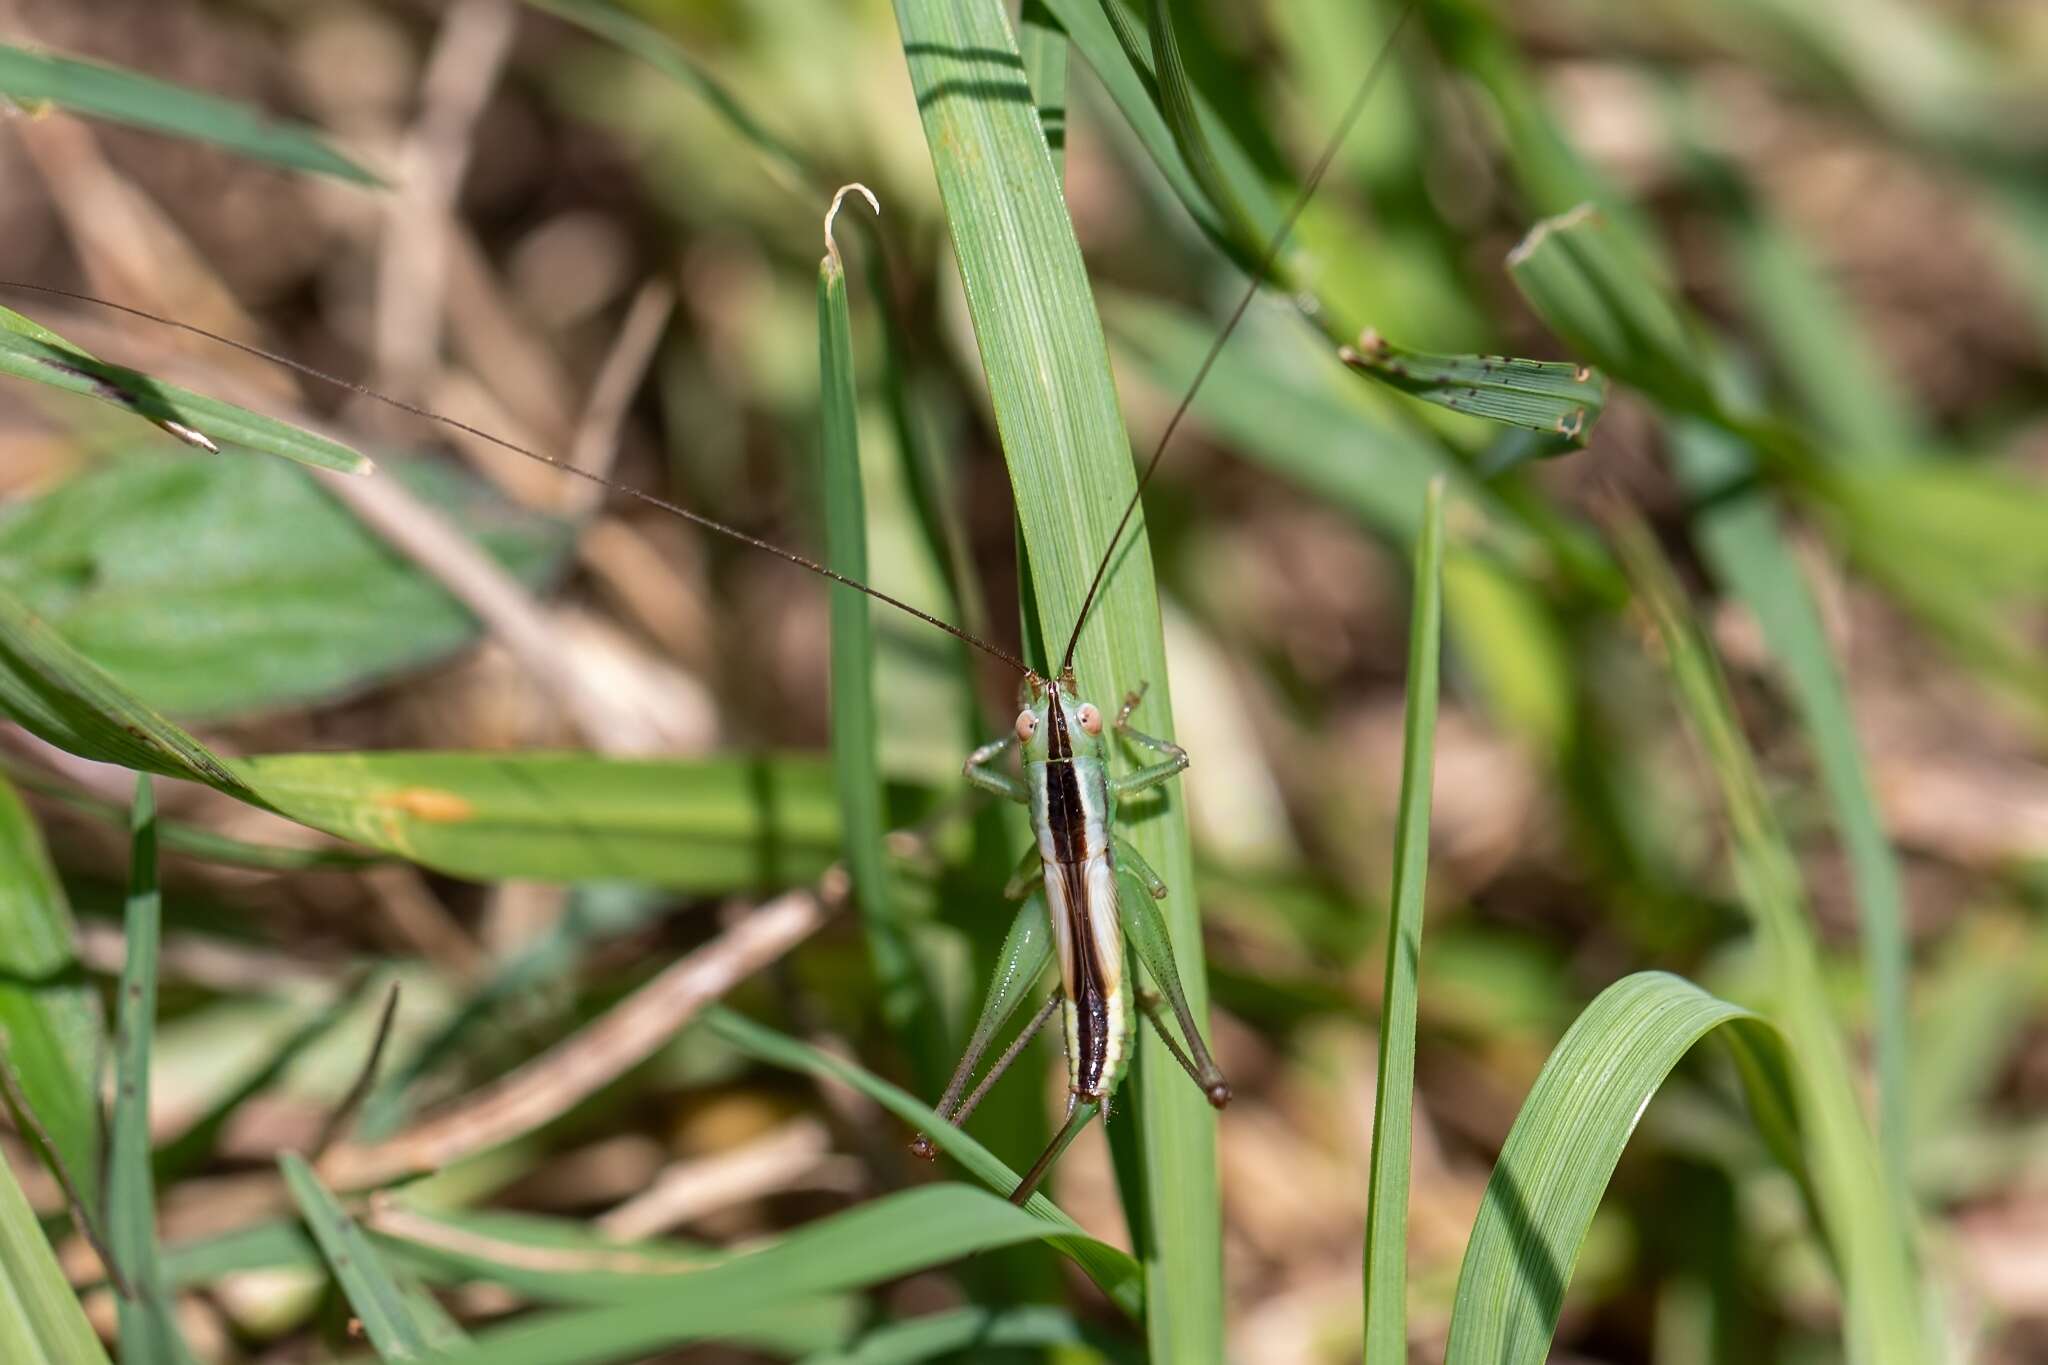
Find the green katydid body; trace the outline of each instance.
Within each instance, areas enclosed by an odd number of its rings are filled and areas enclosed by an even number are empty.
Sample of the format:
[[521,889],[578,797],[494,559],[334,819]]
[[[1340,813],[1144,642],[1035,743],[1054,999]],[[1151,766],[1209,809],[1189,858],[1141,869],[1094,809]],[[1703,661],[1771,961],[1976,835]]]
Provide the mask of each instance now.
[[[1019,711],[1011,733],[974,751],[964,767],[970,783],[1029,808],[1036,838],[1007,891],[1027,900],[1006,942],[981,1019],[938,1110],[949,1119],[962,1120],[986,1087],[1057,1006],[1062,1016],[1069,1069],[1068,1123],[1013,1197],[1021,1201],[1084,1120],[1105,1105],[1128,1067],[1137,1011],[1146,1014],[1214,1105],[1227,1104],[1231,1092],[1207,1051],[1184,996],[1157,901],[1168,889],[1135,848],[1114,831],[1118,801],[1160,785],[1185,769],[1189,757],[1179,746],[1132,729],[1128,721],[1142,694],[1128,694],[1111,729],[1130,744],[1160,758],[1125,775],[1114,775],[1102,711],[1079,697],[1070,671],[1053,682],[1028,673],[1019,689]],[[960,1095],[992,1036],[1010,1016],[1056,952],[1061,986],[964,1105]],[[1175,1041],[1150,995],[1134,990],[1125,948],[1126,938],[1177,1017],[1187,1048]],[[1022,779],[997,765],[1012,748],[1019,751]],[[929,1155],[930,1143],[920,1137],[916,1150]]]

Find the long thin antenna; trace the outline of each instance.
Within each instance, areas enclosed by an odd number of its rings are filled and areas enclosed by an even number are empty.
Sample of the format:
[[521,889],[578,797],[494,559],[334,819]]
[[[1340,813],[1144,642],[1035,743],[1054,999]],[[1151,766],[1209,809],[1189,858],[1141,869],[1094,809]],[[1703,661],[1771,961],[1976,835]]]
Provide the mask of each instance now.
[[0,279],[0,287],[58,297],[109,309],[195,335],[423,419],[435,422],[679,517],[702,528],[770,554],[896,608],[1029,675],[1033,671],[1016,655],[928,612],[811,559],[634,486],[615,481],[560,458],[521,445],[467,423],[430,410],[289,357],[180,320],[88,294],[31,282]]
[[1190,385],[1162,431],[1098,564],[1062,655],[1059,673],[1070,669],[1078,640],[1120,542],[1173,436],[1228,341],[1271,272],[1289,236],[1364,109],[1418,0],[1408,0],[1283,220],[1240,298],[1211,344]]

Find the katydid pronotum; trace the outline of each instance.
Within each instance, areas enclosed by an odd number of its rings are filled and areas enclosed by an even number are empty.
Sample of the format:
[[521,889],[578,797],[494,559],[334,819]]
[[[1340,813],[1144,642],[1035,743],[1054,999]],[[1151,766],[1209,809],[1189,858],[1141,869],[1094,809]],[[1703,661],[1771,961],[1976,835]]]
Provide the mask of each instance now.
[[[1137,850],[1115,831],[1118,802],[1170,781],[1189,765],[1186,750],[1132,726],[1146,684],[1125,693],[1111,720],[1084,695],[1073,674],[1075,650],[1123,536],[1180,422],[1225,344],[1272,270],[1292,228],[1359,116],[1412,6],[1405,8],[1158,439],[1100,559],[1075,617],[1057,667],[1040,672],[997,645],[846,574],[675,503],[291,359],[147,311],[48,286],[0,280],[0,287],[19,288],[110,308],[208,338],[553,466],[781,559],[909,614],[1012,666],[1021,676],[1012,730],[973,752],[963,770],[974,788],[1027,805],[1035,837],[1006,888],[1006,898],[1023,902],[1004,943],[991,987],[967,1047],[936,1109],[950,1123],[962,1122],[1023,1048],[1056,1013],[1063,1019],[1070,1097],[1064,1123],[1010,1197],[1024,1203],[1077,1132],[1106,1108],[1128,1066],[1138,1019],[1143,1017],[1211,1103],[1220,1109],[1232,1096],[1185,996],[1158,901],[1168,888]],[[1050,996],[969,1092],[986,1050],[1032,992],[1055,954],[1060,977]],[[1132,772],[1112,772],[1113,739],[1144,759]],[[921,1155],[934,1155],[931,1139],[921,1133],[911,1146]],[[1140,988],[1133,957],[1158,993]],[[1019,775],[999,766],[1015,749]]]

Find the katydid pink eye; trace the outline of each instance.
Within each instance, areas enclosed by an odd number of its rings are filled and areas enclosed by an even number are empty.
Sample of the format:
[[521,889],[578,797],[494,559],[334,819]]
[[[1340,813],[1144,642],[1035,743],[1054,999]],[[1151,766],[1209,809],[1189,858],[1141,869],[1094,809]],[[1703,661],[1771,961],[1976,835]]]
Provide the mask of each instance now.
[[1085,703],[1078,709],[1078,719],[1082,728],[1091,735],[1100,735],[1102,728],[1102,720],[1099,710],[1092,704]]
[[1028,743],[1034,736],[1038,727],[1037,716],[1029,709],[1019,712],[1015,722],[1015,732],[1019,741]]

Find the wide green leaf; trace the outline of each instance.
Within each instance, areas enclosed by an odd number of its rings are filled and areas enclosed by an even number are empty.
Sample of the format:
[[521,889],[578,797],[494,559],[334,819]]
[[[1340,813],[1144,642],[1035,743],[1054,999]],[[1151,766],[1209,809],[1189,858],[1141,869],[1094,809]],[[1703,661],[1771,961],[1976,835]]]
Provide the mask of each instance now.
[[0,1029],[6,1036],[3,1063],[8,1069],[84,1203],[86,1217],[98,1217],[103,1204],[99,1161],[101,1148],[97,1080],[105,1046],[99,1001],[78,960],[71,912],[36,822],[12,786],[0,781]]
[[[445,656],[479,635],[476,618],[426,573],[402,557],[300,469],[242,454],[187,458],[137,451],[105,463],[10,511],[0,523],[0,578],[63,637],[150,705],[184,717],[226,716],[324,700]],[[559,566],[570,542],[565,524],[516,508],[448,465],[425,461],[392,461],[380,476],[398,478],[520,579],[537,587]]]
[[1585,1233],[1632,1131],[1671,1070],[1701,1037],[1724,1025],[1738,1053],[1759,1125],[1780,1130],[1790,1121],[1792,1097],[1782,1089],[1782,1042],[1755,1016],[1673,975],[1645,971],[1613,984],[1589,1005],[1552,1052],[1517,1116],[1489,1181],[1460,1272],[1445,1357],[1446,1365],[1533,1365],[1545,1359]]
[[1429,845],[1442,622],[1443,566],[1443,482],[1431,484],[1416,551],[1409,645],[1402,773],[1384,973],[1364,1259],[1364,1334],[1367,1365],[1400,1365],[1407,1360],[1406,1265],[1418,987]]
[[107,1357],[9,1164],[0,1160],[0,1358],[12,1362],[62,1362],[66,1365],[107,1365]]
[[276,809],[306,824],[453,875],[491,881],[515,878],[555,882],[625,880],[705,893],[764,889],[815,880],[839,856],[840,828],[828,766],[814,756],[772,755],[684,760],[620,760],[573,752],[357,752],[265,756],[236,761],[234,771]]
[[18,312],[0,306],[0,372],[95,399],[140,415],[187,443],[210,451],[237,446],[315,467],[368,476],[375,468],[366,456],[336,442],[234,404],[202,395],[125,367],[104,362]]
[[174,136],[213,143],[250,158],[289,169],[317,172],[367,186],[381,184],[374,175],[331,148],[312,127],[273,117],[226,99],[111,66],[0,44],[0,94],[25,103],[45,101],[71,111]]
[[[1036,601],[1037,626],[1051,650],[1063,647],[1135,487],[1135,478],[1101,326],[1058,176],[1024,78],[1023,64],[1001,0],[897,0],[898,21],[1001,437]],[[1133,1082],[1145,1189],[1126,1191],[1126,1204],[1153,1294],[1147,1329],[1155,1358],[1184,1362],[1218,1359],[1221,1348],[1220,1215],[1215,1175],[1215,1116],[1154,1035],[1141,1031]],[[1081,689],[1106,707],[1125,689],[1151,683],[1142,723],[1149,732],[1172,738],[1172,705],[1149,548],[1140,517],[1117,552],[1074,656]],[[1199,1019],[1206,1009],[1206,984],[1184,804],[1170,784],[1150,814],[1128,826],[1131,839],[1172,890],[1163,908],[1190,1003]]]

